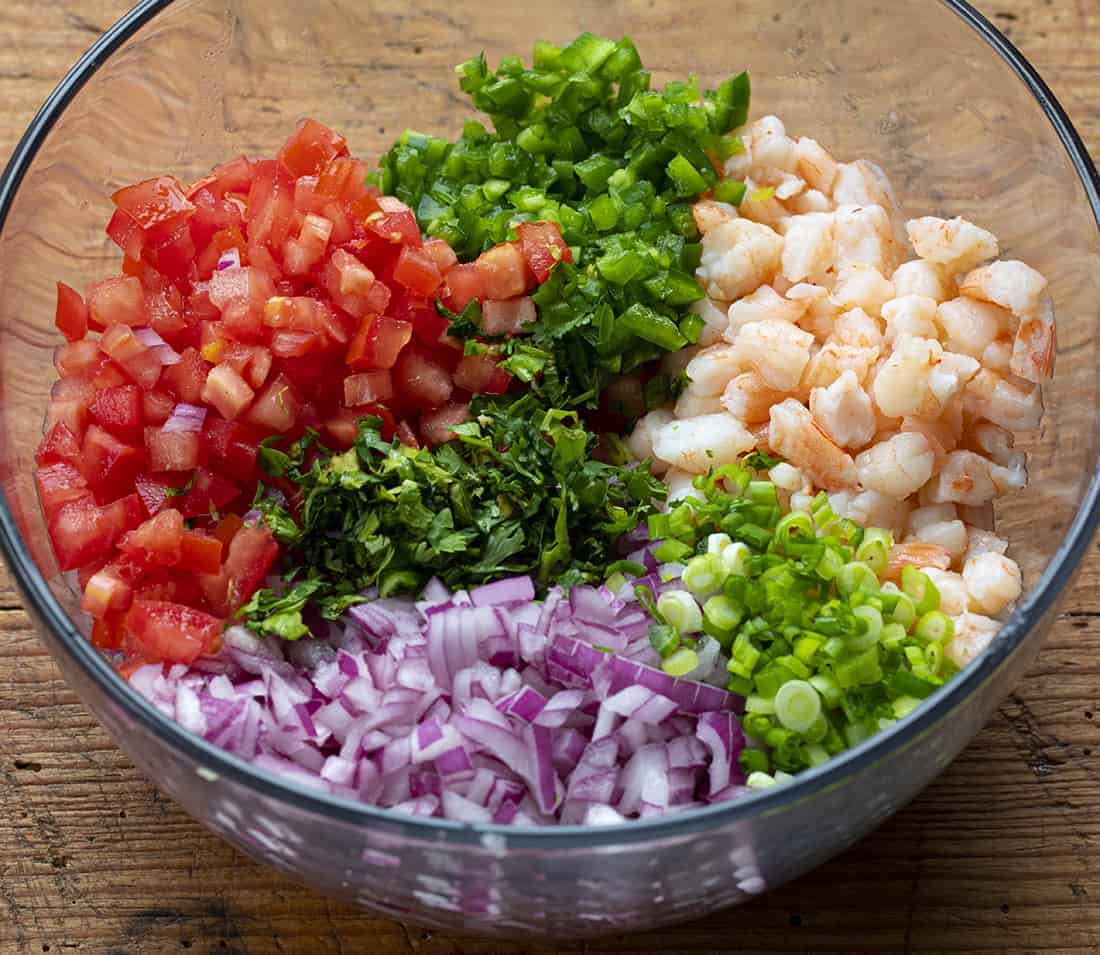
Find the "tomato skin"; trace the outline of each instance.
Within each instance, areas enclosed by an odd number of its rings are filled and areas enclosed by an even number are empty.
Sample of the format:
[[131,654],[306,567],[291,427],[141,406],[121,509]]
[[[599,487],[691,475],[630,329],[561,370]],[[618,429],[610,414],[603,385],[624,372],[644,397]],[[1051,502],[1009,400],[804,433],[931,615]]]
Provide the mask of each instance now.
[[452,310],[461,311],[471,300],[485,298],[485,287],[483,275],[476,262],[454,265],[448,270],[445,277],[446,289],[445,299]]
[[183,531],[181,542],[180,569],[200,574],[216,574],[220,572],[223,543],[218,538],[195,531]]
[[449,404],[423,415],[420,422],[420,433],[426,444],[431,445],[439,444],[454,439],[454,434],[450,426],[460,424],[469,418],[469,406],[465,403]]
[[390,373],[386,370],[376,370],[348,376],[344,381],[344,404],[348,407],[353,407],[386,401],[394,395],[394,388]]
[[[270,249],[281,248],[289,232],[293,207],[294,177],[274,160],[264,160],[256,163],[247,202],[246,215],[249,243],[249,257],[253,267],[258,267],[270,275],[280,271],[270,253]],[[266,261],[263,253],[265,245],[269,247]]]
[[58,423],[51,428],[42,439],[36,452],[36,463],[39,467],[51,463],[66,463],[78,468],[81,460],[81,451],[79,442],[71,430],[64,423]]
[[378,196],[377,188],[367,183],[367,176],[370,170],[367,162],[347,156],[336,156],[330,160],[318,176],[315,193],[320,197],[348,204],[356,203],[368,196]]
[[233,612],[248,601],[256,590],[262,585],[278,556],[278,545],[270,531],[265,527],[245,526],[235,535],[230,543],[224,567],[228,576],[228,602]]
[[93,324],[103,328],[116,324],[139,326],[145,323],[144,293],[140,279],[130,274],[91,282],[87,287],[86,296],[89,319]]
[[143,410],[142,393],[135,385],[123,384],[103,390],[89,408],[90,415],[95,422],[124,441],[135,443],[141,438],[143,425]]
[[314,119],[308,118],[302,120],[294,132],[280,150],[277,157],[280,165],[295,178],[310,175],[318,175],[334,158],[348,154],[346,140],[341,136]]
[[193,487],[179,499],[179,507],[184,517],[188,518],[201,517],[210,517],[214,514],[218,514],[240,497],[241,491],[237,485],[222,477],[204,468],[196,470]]
[[124,535],[118,543],[118,548],[129,562],[140,567],[173,566],[180,562],[182,537],[184,532],[183,515],[173,508],[165,508],[133,530]]
[[105,231],[108,236],[123,251],[127,263],[136,262],[140,260],[144,239],[143,231],[132,218],[121,210],[116,209],[108,223]]
[[220,637],[221,621],[206,613],[178,603],[158,600],[136,599],[125,617],[126,645],[132,655],[153,662],[191,664],[200,656],[210,651]]
[[401,351],[411,340],[413,333],[413,326],[409,323],[385,316],[375,318],[368,316],[362,320],[358,331],[349,348],[346,358],[346,364],[357,369],[388,369],[393,367]]
[[562,237],[560,228],[555,222],[521,222],[516,229],[522,253],[537,282],[541,284],[548,279],[554,267],[561,261],[572,263],[573,259],[571,250]]
[[482,253],[475,262],[482,282],[484,297],[488,299],[502,300],[521,296],[526,292],[528,285],[526,276],[527,264],[517,245],[513,243],[502,243]]
[[55,314],[55,324],[69,342],[79,341],[86,336],[88,329],[88,309],[82,296],[74,289],[62,282],[57,282],[57,302]]
[[403,245],[393,272],[394,280],[416,294],[426,297],[434,293],[442,281],[442,275],[432,255],[422,247]]
[[511,380],[510,376],[497,367],[499,359],[494,355],[486,353],[466,355],[459,361],[454,374],[454,383],[457,387],[473,393],[502,394],[506,392]]
[[170,176],[160,176],[120,189],[112,195],[112,199],[119,211],[128,216],[146,233],[164,234],[192,215],[195,207],[188,198],[178,180]]
[[145,466],[146,459],[144,451],[139,447],[127,444],[96,424],[92,424],[87,428],[82,449],[82,463],[81,470],[89,486],[98,499],[112,500],[119,496],[119,492],[132,487],[135,477]]
[[447,403],[453,390],[453,380],[445,367],[417,349],[404,349],[393,370],[394,387],[401,396],[421,408],[435,408]]
[[77,500],[90,497],[91,493],[83,476],[72,464],[65,462],[56,462],[38,467],[35,472],[35,482],[42,509],[47,521],[51,520],[63,506]]
[[218,165],[206,176],[190,184],[186,191],[188,198],[194,201],[197,194],[205,190],[217,198],[222,198],[228,193],[247,194],[253,175],[253,164],[243,155]]
[[195,348],[187,348],[182,352],[178,363],[165,367],[160,377],[160,387],[181,401],[190,404],[198,404],[202,399],[202,393],[211,367],[201,356]]
[[144,441],[148,455],[149,469],[152,473],[189,471],[199,467],[204,459],[204,449],[200,433],[179,431],[167,432],[162,428],[146,427],[144,431]]

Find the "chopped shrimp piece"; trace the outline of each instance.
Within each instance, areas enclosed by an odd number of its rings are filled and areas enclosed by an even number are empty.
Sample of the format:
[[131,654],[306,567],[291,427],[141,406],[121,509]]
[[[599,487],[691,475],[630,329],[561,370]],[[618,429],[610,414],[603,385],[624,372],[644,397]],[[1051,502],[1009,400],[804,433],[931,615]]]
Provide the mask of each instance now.
[[908,526],[908,533],[915,536],[925,527],[938,523],[955,520],[958,516],[958,511],[955,505],[951,503],[945,503],[918,507],[912,511]]
[[704,236],[722,225],[737,219],[739,215],[737,210],[732,204],[711,200],[704,199],[695,203],[692,208],[693,218],[700,233]]
[[690,306],[689,311],[703,319],[704,324],[698,340],[698,344],[704,346],[712,345],[722,340],[729,323],[726,306],[722,303],[717,303],[712,299],[704,297]]
[[738,456],[753,449],[755,442],[753,436],[737,418],[724,411],[670,422],[653,433],[653,448],[655,456],[674,468],[696,474],[702,474],[715,467],[735,463]]
[[879,356],[879,348],[862,348],[830,341],[812,356],[803,373],[799,386],[799,393],[809,394],[814,388],[826,388],[834,382],[846,371],[852,370],[861,386],[865,385]]
[[768,421],[770,408],[787,397],[785,392],[774,389],[760,376],[753,370],[736,375],[727,385],[721,399],[726,410],[744,422],[754,424]]
[[937,545],[909,541],[891,547],[886,569],[883,575],[884,579],[892,581],[896,583],[900,581],[903,567],[908,564],[921,569],[932,567],[946,572],[951,566],[951,556],[947,550]]
[[940,595],[940,603],[939,610],[949,616],[956,616],[966,612],[968,605],[968,596],[964,579],[958,572],[942,570],[934,567],[922,568],[937,589]]
[[934,417],[939,415],[980,370],[980,364],[973,358],[944,350],[930,374],[928,380],[928,389],[921,407],[921,414]]
[[774,187],[769,188],[768,183],[758,181],[753,178],[745,178],[745,184],[747,191],[744,199],[738,208],[739,215],[746,219],[765,225],[779,232],[783,232],[790,215],[784,205],[774,193]]
[[785,222],[781,266],[783,277],[792,282],[807,282],[824,285],[828,281],[833,262],[834,214],[822,212],[813,212],[792,217]]
[[675,417],[682,419],[724,412],[724,406],[719,395],[706,395],[696,392],[689,386],[678,398],[675,405]]
[[694,487],[693,482],[695,474],[675,469],[669,469],[664,476],[664,481],[668,488],[668,494],[667,501],[670,505],[685,498],[692,497],[700,500],[704,498],[704,493]]
[[858,479],[854,463],[851,457],[833,442],[817,424],[808,410],[796,400],[788,398],[771,408],[768,441],[775,453],[800,469],[816,486],[831,490],[854,486]]
[[925,417],[914,415],[903,416],[900,426],[900,431],[918,433],[924,436],[935,457],[934,471],[938,471],[942,466],[948,453],[956,447],[956,437],[950,429],[941,419]]
[[895,286],[896,296],[918,295],[933,299],[937,303],[947,301],[957,296],[958,292],[955,282],[941,265],[922,259],[916,259],[902,264],[896,269],[891,278]]
[[964,296],[998,305],[1020,317],[1037,311],[1048,284],[1046,279],[1041,273],[1022,262],[1011,260],[1000,260],[971,271],[963,280],[959,287]]
[[984,367],[1004,377],[1008,376],[1013,373],[1011,367],[1014,345],[1012,340],[1005,338],[999,338],[989,344],[983,352],[980,361]]
[[859,454],[854,460],[861,484],[866,488],[899,498],[905,498],[919,490],[932,476],[935,456],[928,442],[923,435],[913,432],[903,432],[877,444]]
[[936,340],[916,338],[904,338],[895,343],[895,349],[878,370],[872,385],[872,393],[877,405],[886,416],[895,417],[919,413],[925,397],[931,372],[942,354],[942,348]]
[[890,344],[905,335],[917,338],[937,339],[940,334],[935,322],[937,303],[933,298],[915,294],[907,294],[884,303],[881,309],[881,314],[886,324],[885,341]]
[[837,176],[838,164],[828,152],[814,139],[807,137],[800,137],[796,142],[795,149],[797,174],[806,181],[810,188],[828,196],[832,195],[833,185]]
[[1010,364],[1011,371],[1021,378],[1036,383],[1048,380],[1052,376],[1055,353],[1055,324],[1053,306],[1050,300],[1045,299],[1037,312],[1028,314],[1022,317],[1014,340]]
[[[968,539],[966,526],[961,520],[953,519],[923,525],[920,530],[913,534],[909,539],[923,543],[938,545],[948,551],[951,556],[953,566],[961,565],[967,546]],[[965,604],[960,610],[965,609]]]
[[733,348],[739,360],[750,365],[771,387],[789,392],[795,389],[810,358],[810,349],[814,342],[813,336],[792,324],[776,319],[767,320],[746,324],[737,333]]
[[754,169],[759,167],[775,169],[793,173],[797,170],[798,157],[796,144],[786,134],[785,126],[779,118],[773,115],[767,115],[750,124],[743,138]]
[[1043,405],[1039,386],[1017,378],[1004,378],[986,369],[981,369],[967,385],[964,395],[965,410],[971,419],[984,418],[1013,432],[1032,430],[1038,427],[1042,417]]
[[939,305],[936,314],[937,323],[943,331],[945,347],[953,351],[981,360],[986,348],[1012,327],[1012,315],[995,305],[961,297]]
[[1008,548],[1008,541],[989,531],[975,526],[967,525],[968,533],[968,545],[964,557],[964,562],[984,554],[991,553],[1004,555]]
[[779,489],[791,492],[801,491],[807,488],[808,484],[799,469],[785,462],[782,462],[769,470],[768,477]]
[[696,274],[712,298],[734,301],[750,293],[762,284],[769,283],[779,268],[784,242],[784,238],[767,226],[739,218],[718,225],[703,235],[701,262]]
[[762,285],[751,294],[731,304],[727,313],[728,340],[734,340],[734,334],[747,323],[769,319],[775,319],[792,323],[796,322],[803,316],[807,307],[806,303],[779,295],[770,285]]
[[988,616],[995,616],[1001,613],[1020,596],[1022,589],[1022,577],[1018,565],[1009,557],[991,551],[968,559],[963,568],[962,574],[970,600],[970,608]]
[[796,216],[811,213],[828,213],[834,211],[835,203],[824,193],[816,189],[804,189],[801,193],[783,202],[791,216]]
[[884,275],[892,273],[897,264],[897,243],[894,237],[892,223],[886,210],[877,205],[839,205],[834,217],[834,237],[835,267],[840,270],[849,265],[858,263],[873,267]]
[[801,282],[793,285],[786,291],[785,297],[793,301],[804,303],[804,307],[808,307],[812,303],[828,299],[829,293],[828,288],[810,283]]
[[[805,190],[806,184],[804,180],[793,174],[784,172],[778,177],[778,181],[769,183],[774,187],[776,199],[785,203]],[[789,212],[785,207],[784,211]]]
[[664,463],[655,459],[653,449],[653,438],[654,432],[675,420],[673,413],[665,409],[658,409],[650,412],[638,420],[633,430],[626,440],[626,446],[636,460],[641,461],[648,459],[652,460],[652,469],[655,474],[662,474],[665,469]]
[[[910,510],[908,502],[873,490],[865,490],[851,497],[846,506],[844,515],[862,526],[874,526],[888,529],[898,537],[904,529]],[[839,515],[840,511],[834,506],[834,509]]]
[[965,667],[980,655],[990,644],[1000,628],[999,622],[978,613],[967,612],[951,618],[954,625],[954,632],[952,638],[945,646],[946,655],[960,668]]
[[690,388],[697,396],[716,396],[722,394],[726,386],[733,377],[744,370],[745,362],[736,344],[732,345],[723,342],[704,349],[697,353],[688,364],[685,370],[690,382]]
[[833,197],[837,205],[877,206],[885,210],[891,222],[891,233],[897,241],[903,242],[905,237],[901,226],[900,207],[892,185],[886,173],[877,165],[869,160],[861,159],[851,163],[840,164],[833,188]]
[[987,459],[969,450],[957,450],[949,453],[940,471],[927,486],[929,503],[953,502],[970,506],[979,506],[990,501],[996,496],[997,488],[992,475],[993,464]]
[[874,315],[879,315],[884,304],[895,297],[894,285],[873,267],[859,263],[855,263],[847,266],[840,271],[832,293],[833,302],[842,309],[860,308]]
[[909,239],[920,258],[945,266],[953,273],[969,271],[983,261],[995,258],[999,251],[997,240],[993,234],[959,217],[949,220],[929,216],[910,220],[906,226]]
[[1024,461],[1026,457],[1023,453],[1014,450],[1015,439],[1012,432],[989,421],[979,421],[971,430],[968,445],[971,449],[982,453],[999,465],[1012,467]]
[[838,446],[852,449],[864,447],[874,437],[876,422],[873,406],[870,398],[862,388],[854,371],[847,369],[828,387],[815,387],[810,394],[810,409],[814,419]]
[[830,340],[840,344],[862,349],[879,349],[883,343],[883,336],[880,323],[858,306],[845,312],[836,319]]

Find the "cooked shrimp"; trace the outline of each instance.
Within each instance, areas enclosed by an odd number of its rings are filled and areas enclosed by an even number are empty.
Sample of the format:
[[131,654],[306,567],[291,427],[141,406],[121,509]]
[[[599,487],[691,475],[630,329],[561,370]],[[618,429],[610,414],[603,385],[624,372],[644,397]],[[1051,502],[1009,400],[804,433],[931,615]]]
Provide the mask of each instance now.
[[832,294],[833,301],[841,309],[860,308],[873,315],[880,315],[884,304],[895,297],[895,290],[893,284],[874,268],[868,265],[857,263],[844,267],[838,275]]
[[962,573],[970,600],[970,608],[988,616],[996,616],[1002,612],[1019,597],[1022,591],[1022,577],[1019,567],[1012,559],[998,553],[988,552],[966,560]]
[[731,304],[727,313],[728,339],[732,341],[735,337],[735,333],[748,323],[772,318],[792,323],[797,322],[806,311],[807,303],[778,294],[772,286],[762,285],[751,294]]
[[936,320],[943,333],[945,346],[952,351],[971,356],[976,359],[981,359],[986,348],[1009,330],[1013,323],[1011,314],[995,305],[962,297],[940,304],[937,309]]
[[1003,377],[1012,374],[1011,364],[1014,346],[1012,340],[1007,338],[998,338],[987,346],[983,352],[980,361],[983,367],[992,371]]
[[940,471],[927,485],[929,503],[953,502],[970,506],[979,506],[992,500],[998,491],[992,473],[993,464],[987,459],[969,450],[957,450],[949,453]]
[[756,442],[742,422],[725,411],[674,421],[655,431],[653,435],[653,450],[656,457],[677,469],[696,474],[702,474],[714,467],[735,463],[738,456],[752,450]]
[[771,408],[768,441],[775,453],[800,469],[816,486],[831,490],[854,486],[858,480],[854,462],[850,456],[834,443],[817,424],[808,410],[796,400],[788,398]]
[[885,340],[889,345],[904,335],[912,337],[934,339],[938,338],[939,332],[935,322],[937,304],[935,300],[926,296],[914,294],[908,294],[883,303],[881,314],[886,323]]
[[836,320],[830,339],[839,344],[861,349],[879,349],[883,343],[883,335],[879,321],[869,315],[859,306],[842,313]]
[[814,419],[838,446],[852,449],[864,447],[873,438],[876,428],[874,409],[870,398],[862,388],[854,371],[847,369],[827,387],[818,387],[811,390],[809,406]]
[[727,385],[721,399],[726,410],[744,422],[754,424],[768,421],[770,408],[787,397],[785,392],[774,389],[759,375],[754,371],[748,371],[735,376]]
[[949,427],[945,425],[941,419],[925,417],[914,415],[903,416],[900,426],[900,432],[919,433],[925,438],[935,458],[934,471],[938,471],[942,467],[948,453],[956,447],[956,437]]
[[795,389],[810,358],[810,349],[814,342],[813,336],[792,324],[777,319],[769,319],[744,325],[736,334],[733,347],[739,361],[750,366],[774,389],[790,392]]
[[[910,509],[908,502],[874,490],[865,490],[848,498],[843,515],[863,526],[871,526],[887,528],[899,538],[906,525]],[[839,515],[841,511],[834,505],[834,509]]]
[[980,655],[993,640],[1000,628],[999,622],[977,613],[967,612],[951,618],[954,625],[954,632],[952,638],[945,646],[946,655],[960,668],[965,667]]
[[913,432],[903,432],[875,445],[856,456],[855,463],[861,484],[866,488],[899,498],[905,498],[914,493],[932,477],[935,456],[928,442],[923,435]]
[[691,360],[684,370],[690,380],[690,388],[697,396],[716,396],[721,394],[730,380],[744,369],[745,362],[738,350],[737,346],[723,342],[701,350]]
[[810,213],[828,213],[834,211],[835,203],[824,193],[816,189],[804,189],[803,191],[784,202],[785,207],[792,216],[802,215]]
[[1037,312],[1027,314],[1021,320],[1015,336],[1010,364],[1011,371],[1021,378],[1036,383],[1048,380],[1052,376],[1055,353],[1055,324],[1053,306],[1049,299],[1044,299]]
[[887,565],[883,578],[896,583],[900,581],[903,567],[908,564],[921,569],[931,567],[945,571],[949,569],[951,564],[951,557],[948,551],[939,545],[908,541],[893,546],[890,551]]
[[809,282],[823,285],[829,281],[833,262],[834,214],[830,213],[813,212],[791,217],[785,222],[781,266],[783,276],[792,283]]
[[638,420],[633,430],[626,440],[627,447],[636,460],[641,461],[648,459],[652,460],[652,468],[654,473],[659,475],[665,471],[665,464],[655,459],[653,449],[653,433],[673,421],[675,416],[669,411],[665,409],[659,409],[650,412]]
[[705,395],[697,393],[690,386],[679,395],[675,404],[675,417],[682,419],[718,413],[726,411],[719,395]]
[[849,265],[862,264],[872,267],[884,275],[891,274],[897,265],[898,249],[889,215],[880,205],[839,205],[834,218],[835,265],[838,271]]
[[834,382],[846,371],[852,370],[861,386],[865,385],[879,356],[879,348],[861,348],[830,341],[812,356],[803,373],[798,390],[799,394],[809,395],[813,388],[826,388]]
[[796,173],[803,178],[811,188],[827,196],[831,196],[838,169],[837,161],[816,141],[807,137],[801,137],[795,142]]
[[913,534],[909,539],[918,542],[937,545],[945,549],[951,556],[953,566],[960,566],[967,547],[968,537],[966,526],[961,520],[953,519],[938,522],[923,524],[919,531]]
[[743,137],[753,168],[770,168],[792,173],[796,171],[798,159],[796,143],[787,136],[785,126],[779,118],[773,115],[767,115],[758,119],[749,125]]
[[711,297],[731,301],[741,298],[772,279],[779,267],[785,239],[769,227],[744,219],[738,218],[718,225],[703,235],[701,262],[696,274]]
[[1038,427],[1041,420],[1043,408],[1040,387],[1018,378],[1004,378],[983,367],[968,384],[964,394],[964,406],[966,414],[972,419],[984,418],[1013,432],[1027,431]]
[[955,616],[966,612],[968,605],[968,596],[965,583],[960,573],[940,569],[933,567],[922,568],[937,589],[940,595],[940,601],[939,610],[950,616]]
[[664,476],[664,482],[668,488],[668,494],[667,501],[669,505],[689,497],[703,499],[705,495],[693,486],[693,482],[696,475],[688,472],[675,469],[669,469]]
[[991,553],[1004,555],[1008,548],[1008,541],[989,531],[972,525],[967,525],[968,533],[968,545],[963,559],[964,563],[983,554]]
[[897,296],[918,295],[933,299],[937,304],[949,300],[958,294],[955,282],[941,265],[922,259],[916,259],[904,263],[897,268],[891,277]]
[[1048,284],[1046,278],[1039,272],[1022,262],[1010,260],[1001,260],[971,271],[963,280],[959,288],[964,296],[998,305],[1019,316],[1029,315],[1037,311]]
[[833,197],[837,205],[879,206],[885,210],[892,222],[897,221],[897,226],[891,230],[899,241],[904,239],[900,221],[900,208],[892,184],[883,170],[872,161],[861,159],[851,163],[840,164],[833,188]]
[[951,503],[945,503],[919,507],[913,510],[909,518],[908,535],[917,536],[922,529],[931,525],[955,520],[958,516],[958,511],[955,505]]
[[959,217],[951,220],[946,220],[930,216],[910,220],[906,226],[909,239],[920,258],[942,265],[952,272],[962,272],[971,270],[981,262],[995,258],[999,251],[997,240],[993,234]]
[[729,323],[727,308],[724,303],[716,302],[710,298],[704,297],[690,306],[689,311],[703,319],[704,324],[698,340],[698,344],[705,347],[721,341]]
[[775,193],[774,187],[768,189],[769,183],[748,176],[744,181],[747,191],[744,199],[738,208],[739,215],[746,219],[762,224],[782,233],[786,223],[792,217]]
[[939,358],[928,377],[928,390],[919,412],[926,416],[937,417],[944,411],[965,386],[981,369],[978,361],[965,355],[944,351]]
[[872,393],[877,405],[887,416],[896,417],[919,413],[925,397],[931,372],[942,354],[942,348],[936,340],[908,337],[895,342],[895,349],[878,370],[872,384]]
[[703,199],[695,203],[692,208],[693,218],[700,233],[704,236],[722,225],[737,219],[739,215],[737,209],[729,203]]

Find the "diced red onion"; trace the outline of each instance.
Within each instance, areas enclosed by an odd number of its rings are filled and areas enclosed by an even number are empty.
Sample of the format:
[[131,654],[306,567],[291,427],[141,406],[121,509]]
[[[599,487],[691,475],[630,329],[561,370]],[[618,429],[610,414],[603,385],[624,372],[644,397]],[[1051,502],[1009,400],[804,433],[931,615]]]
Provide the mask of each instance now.
[[181,360],[181,356],[154,330],[150,328],[143,327],[134,329],[134,337],[144,346],[148,349],[153,350],[162,365],[167,366],[178,364]]
[[180,402],[175,407],[171,415],[161,428],[166,433],[182,432],[199,433],[203,427],[207,413],[207,408]]
[[216,270],[221,271],[230,268],[239,268],[241,265],[240,251],[235,247],[223,251],[217,262]]

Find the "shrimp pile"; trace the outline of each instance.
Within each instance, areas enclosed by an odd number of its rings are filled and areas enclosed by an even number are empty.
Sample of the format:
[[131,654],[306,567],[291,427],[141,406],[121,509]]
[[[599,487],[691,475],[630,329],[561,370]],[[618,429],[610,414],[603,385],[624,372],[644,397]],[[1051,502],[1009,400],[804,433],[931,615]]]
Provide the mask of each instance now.
[[673,500],[691,493],[691,478],[756,448],[785,460],[774,480],[789,492],[791,508],[807,508],[815,491],[825,490],[835,511],[860,523],[892,529],[892,567],[915,564],[931,576],[956,627],[947,651],[961,667],[987,647],[1021,590],[1021,576],[1004,540],[991,533],[993,498],[1026,485],[1026,456],[1014,448],[1015,435],[1038,427],[1043,410],[1040,386],[1053,372],[1054,315],[1045,277],[1021,261],[1000,260],[997,237],[967,220],[926,217],[904,221],[891,184],[881,169],[867,160],[839,163],[814,139],[789,137],[780,119],[768,115],[742,130],[743,151],[726,162],[724,175],[746,181],[747,195],[740,207],[703,199],[693,208],[703,245],[697,276],[708,296],[693,307],[704,323],[699,345],[671,357],[670,371],[686,370],[689,382],[673,407],[652,411],[639,421],[627,443],[637,458],[650,458],[668,483]]

